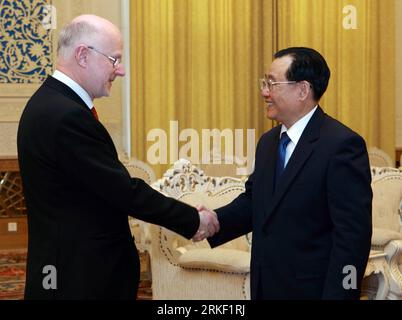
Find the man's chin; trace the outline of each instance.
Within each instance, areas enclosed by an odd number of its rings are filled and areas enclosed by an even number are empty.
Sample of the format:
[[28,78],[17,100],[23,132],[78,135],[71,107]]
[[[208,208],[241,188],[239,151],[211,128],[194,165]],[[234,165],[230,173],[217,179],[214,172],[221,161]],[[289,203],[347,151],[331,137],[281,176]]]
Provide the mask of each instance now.
[[267,107],[265,110],[266,117],[271,120],[275,120],[276,118],[276,114],[275,109],[274,111],[271,107]]
[[105,96],[110,96],[112,87],[112,83],[110,81],[105,88]]

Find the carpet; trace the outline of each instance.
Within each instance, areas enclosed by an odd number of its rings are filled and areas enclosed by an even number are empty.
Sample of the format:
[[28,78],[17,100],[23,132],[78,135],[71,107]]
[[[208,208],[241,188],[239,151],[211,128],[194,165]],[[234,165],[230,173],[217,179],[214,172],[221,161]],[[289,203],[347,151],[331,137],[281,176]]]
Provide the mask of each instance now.
[[[22,300],[24,295],[26,267],[26,256],[27,252],[25,248],[18,250],[0,250],[0,300]],[[152,300],[152,282],[150,272],[150,265],[149,256],[147,252],[143,253],[140,253],[141,267],[141,275],[137,298],[139,300]]]
[[18,250],[0,250],[0,300],[21,300],[23,299],[25,283],[26,257],[26,249],[22,249]]

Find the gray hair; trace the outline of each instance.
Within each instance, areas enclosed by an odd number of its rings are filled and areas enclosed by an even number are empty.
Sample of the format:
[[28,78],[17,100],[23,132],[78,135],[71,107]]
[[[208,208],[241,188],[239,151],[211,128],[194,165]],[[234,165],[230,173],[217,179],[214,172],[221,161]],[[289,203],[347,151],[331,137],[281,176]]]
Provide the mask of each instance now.
[[73,50],[73,46],[84,39],[91,39],[100,33],[100,30],[93,25],[85,21],[81,21],[77,22],[73,21],[62,28],[59,34],[57,50],[58,57],[62,57],[67,58],[67,55],[72,48]]

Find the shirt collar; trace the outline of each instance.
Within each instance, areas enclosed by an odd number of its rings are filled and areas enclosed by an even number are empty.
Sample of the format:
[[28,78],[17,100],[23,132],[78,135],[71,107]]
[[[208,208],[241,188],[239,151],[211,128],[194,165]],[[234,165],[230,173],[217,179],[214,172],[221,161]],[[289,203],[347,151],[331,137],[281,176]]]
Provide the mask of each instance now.
[[281,136],[283,132],[287,132],[288,135],[292,142],[293,142],[296,146],[306,126],[316,110],[318,106],[317,104],[311,111],[299,120],[288,129],[282,124],[281,129],[280,136]]
[[82,99],[89,109],[93,109],[93,102],[89,95],[79,84],[62,72],[58,70],[55,70],[52,76],[56,79],[68,86],[71,89]]

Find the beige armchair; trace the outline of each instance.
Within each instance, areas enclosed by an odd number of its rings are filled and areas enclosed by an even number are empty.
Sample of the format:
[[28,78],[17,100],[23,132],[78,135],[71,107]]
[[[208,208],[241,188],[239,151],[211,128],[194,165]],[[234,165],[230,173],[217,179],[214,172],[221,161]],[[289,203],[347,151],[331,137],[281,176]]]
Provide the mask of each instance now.
[[375,167],[371,166],[371,173],[372,179],[377,178],[382,175],[389,173],[400,173],[402,172],[401,168],[389,167]]
[[[129,217],[129,221],[131,232],[134,237],[137,248],[140,252],[149,251],[151,239],[149,231],[149,226],[146,222]],[[139,178],[145,181],[149,185],[156,180],[154,171],[152,169],[149,165],[135,158],[131,158],[130,160],[124,159],[123,158],[122,162],[125,166],[131,177]]]
[[143,180],[148,184],[150,184],[156,180],[155,174],[152,168],[147,164],[146,163],[134,158],[131,158],[131,159],[127,161],[123,161],[123,163],[130,174],[131,177],[135,177],[139,178]]
[[394,164],[390,156],[384,151],[376,147],[372,147],[368,149],[369,161],[371,166],[380,167],[394,167]]
[[[153,299],[199,299],[206,300],[225,299],[230,300],[249,299],[249,284],[250,244],[248,238],[243,236],[217,248],[211,249],[206,240],[198,243],[194,243],[162,227],[151,225],[151,232],[152,240],[151,253],[153,285]],[[203,171],[193,165],[188,161],[183,159],[176,162],[173,168],[167,171],[162,179],[158,180],[152,186],[160,192],[192,205],[203,204],[213,209],[228,203],[244,191],[244,183],[241,179],[213,177],[206,176]]]
[[389,281],[384,285],[388,291],[386,294],[386,299],[402,299],[402,210],[401,206],[402,202],[402,171],[392,168],[374,171],[372,167],[373,178],[372,182],[373,196],[373,225],[372,248],[375,252],[384,254],[386,262],[385,274],[385,281]]

